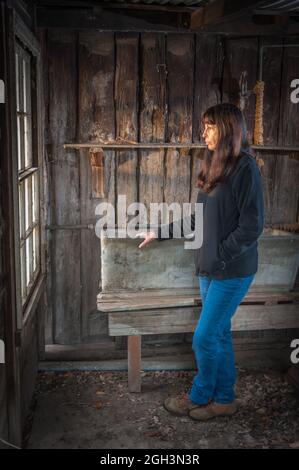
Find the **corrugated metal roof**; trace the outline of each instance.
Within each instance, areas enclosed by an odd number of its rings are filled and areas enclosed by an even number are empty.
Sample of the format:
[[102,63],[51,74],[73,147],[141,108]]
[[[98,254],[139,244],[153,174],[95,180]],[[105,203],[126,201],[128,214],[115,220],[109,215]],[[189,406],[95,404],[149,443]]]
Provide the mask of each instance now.
[[[118,3],[142,4],[151,5],[160,4],[158,5],[181,6],[188,6],[193,7],[203,6],[211,2],[209,1],[211,0],[113,0],[113,3],[117,2]],[[111,2],[111,0],[102,0],[107,3]]]
[[259,9],[265,9],[280,12],[290,12],[292,11],[299,12],[299,0],[278,0],[274,1],[272,0],[268,0],[263,3],[263,4],[259,6]]
[[[180,6],[195,7],[204,6],[218,0],[102,0],[103,2],[110,3],[136,4],[157,5]],[[258,9],[264,9],[281,12],[299,11],[299,0],[267,0],[263,3],[259,4],[258,0],[256,1]],[[240,9],[247,5],[240,3]]]

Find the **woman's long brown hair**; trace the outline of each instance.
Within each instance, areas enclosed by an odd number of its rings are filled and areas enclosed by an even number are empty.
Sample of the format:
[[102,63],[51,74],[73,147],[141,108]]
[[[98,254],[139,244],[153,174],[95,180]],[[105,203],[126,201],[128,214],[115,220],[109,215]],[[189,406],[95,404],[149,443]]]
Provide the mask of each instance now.
[[219,139],[215,151],[205,150],[204,157],[201,163],[200,171],[198,177],[198,185],[204,192],[209,193],[218,183],[226,181],[235,169],[237,162],[243,151],[250,152],[251,150],[247,138],[246,124],[241,110],[236,106],[230,103],[223,103],[211,107],[206,110],[202,117],[202,125],[209,124],[216,125],[219,133]]

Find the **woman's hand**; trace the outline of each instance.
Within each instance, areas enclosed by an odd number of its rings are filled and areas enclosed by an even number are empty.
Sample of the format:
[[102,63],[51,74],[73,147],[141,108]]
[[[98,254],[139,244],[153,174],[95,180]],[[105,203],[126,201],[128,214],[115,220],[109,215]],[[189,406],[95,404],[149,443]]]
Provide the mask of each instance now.
[[135,237],[136,238],[144,238],[144,240],[138,247],[138,248],[142,248],[144,247],[155,239],[156,239],[156,235],[154,231],[151,231],[147,232],[138,232]]

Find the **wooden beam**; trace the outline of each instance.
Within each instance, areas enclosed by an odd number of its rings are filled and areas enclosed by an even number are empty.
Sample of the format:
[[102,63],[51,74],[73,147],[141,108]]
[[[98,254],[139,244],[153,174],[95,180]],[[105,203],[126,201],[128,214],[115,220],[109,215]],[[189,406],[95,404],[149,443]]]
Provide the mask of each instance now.
[[[182,5],[178,6],[174,5],[150,4],[134,3],[126,3],[98,1],[99,2],[91,1],[85,1],[67,0],[63,1],[55,0],[51,2],[51,7],[62,7],[66,8],[70,7],[85,8],[111,10],[117,9],[119,11],[124,10],[147,11],[153,11],[172,12],[179,13],[188,12],[192,12],[198,7]],[[45,7],[49,6],[49,0],[36,0],[36,7]]]
[[[182,308],[164,309],[157,309],[133,312],[111,312],[109,315],[109,336],[123,336],[157,334],[182,333],[193,332],[200,316],[200,312],[198,307],[180,307]],[[233,318],[232,327],[232,331],[242,331],[297,328],[299,328],[299,317],[298,304],[278,304],[276,305],[240,305],[236,313]]]
[[185,32],[189,30],[189,19],[190,15],[187,13],[180,13],[159,11],[147,12],[129,10],[125,10],[123,13],[119,10],[109,11],[105,9],[95,9],[87,8],[83,9],[65,8],[55,8],[37,7],[37,27],[42,28],[67,28],[79,30],[89,29],[95,29],[98,31],[128,32],[132,31],[153,32]]
[[236,17],[244,16],[251,12],[253,8],[258,6],[261,2],[256,0],[248,0],[245,4],[240,7],[240,2],[224,0],[219,0],[214,2],[210,3],[204,7],[200,7],[191,13],[190,28],[193,29],[198,29],[205,26],[210,25],[220,24],[224,22],[230,21]]
[[[184,143],[147,143],[125,144],[117,144],[85,143],[81,143],[65,144],[62,146],[66,149],[72,148],[75,149],[90,149],[95,148],[118,149],[116,148],[123,149],[125,148],[130,149],[145,149],[174,148],[189,148],[191,149],[206,148],[205,144],[194,143],[190,142]],[[276,145],[268,146],[252,145],[251,148],[260,151],[264,151],[295,152],[299,151],[299,147],[293,146],[274,146]]]

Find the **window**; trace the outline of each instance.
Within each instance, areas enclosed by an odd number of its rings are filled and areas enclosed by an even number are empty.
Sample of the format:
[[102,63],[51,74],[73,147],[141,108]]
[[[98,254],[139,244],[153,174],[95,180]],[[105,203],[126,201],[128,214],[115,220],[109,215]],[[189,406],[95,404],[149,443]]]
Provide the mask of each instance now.
[[21,265],[21,289],[22,305],[24,306],[30,295],[34,286],[40,270],[40,228],[39,205],[39,172],[37,152],[34,145],[34,130],[37,126],[34,126],[34,88],[34,57],[23,47],[18,43],[16,47],[15,59],[16,81],[17,144],[18,162],[19,196],[20,257]]

